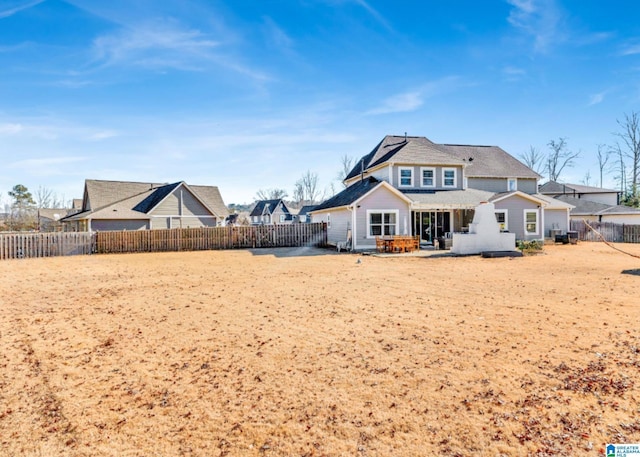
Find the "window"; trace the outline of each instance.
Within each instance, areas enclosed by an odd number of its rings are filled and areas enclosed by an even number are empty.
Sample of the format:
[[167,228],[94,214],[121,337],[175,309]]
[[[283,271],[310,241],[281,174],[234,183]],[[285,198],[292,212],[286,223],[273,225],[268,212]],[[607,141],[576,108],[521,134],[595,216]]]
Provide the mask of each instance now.
[[375,211],[367,210],[368,220],[368,237],[395,235],[398,233],[398,210]]
[[422,184],[421,182],[422,187],[435,187],[435,169],[433,168],[423,168],[421,169],[422,173]]
[[280,218],[280,223],[284,223],[286,218],[286,217],[283,213],[281,216],[280,214],[279,220]]
[[399,187],[412,187],[413,185],[413,169],[411,168],[401,168],[403,167],[399,168]]
[[456,185],[456,169],[449,168],[445,168],[444,170],[443,168],[443,187],[455,187]]
[[517,189],[517,179],[515,178],[509,178],[507,184],[508,189],[506,189],[510,192],[518,190]]
[[500,226],[500,230],[503,231],[507,231],[508,229],[508,221],[507,210],[496,210],[495,213],[496,220]]
[[530,235],[538,235],[538,210],[524,210],[525,226],[525,234]]
[[329,212],[327,215],[327,228],[331,228],[331,216]]

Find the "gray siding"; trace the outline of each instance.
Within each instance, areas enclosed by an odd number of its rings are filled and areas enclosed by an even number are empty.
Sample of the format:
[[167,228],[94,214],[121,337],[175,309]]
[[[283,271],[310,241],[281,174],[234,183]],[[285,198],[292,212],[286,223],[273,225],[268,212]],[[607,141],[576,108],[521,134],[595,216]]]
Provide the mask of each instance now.
[[345,208],[340,209],[333,209],[325,212],[315,213],[311,216],[311,221],[315,223],[318,222],[322,222],[327,223],[330,216],[331,223],[327,228],[327,240],[329,244],[338,245],[336,244],[346,242],[348,230],[351,229],[351,219],[352,215],[351,211]]
[[91,229],[94,231],[119,231],[126,230],[130,231],[139,230],[143,230],[148,229],[148,221],[144,220],[91,220]]
[[[480,190],[498,193],[507,192],[508,190],[508,178],[468,178],[466,187]],[[517,190],[529,194],[535,194],[537,191],[537,181],[534,179],[529,179],[519,178],[517,181]]]
[[563,209],[557,210],[545,210],[544,233],[544,237],[546,238],[550,237],[550,229],[558,229],[565,233],[569,229],[567,225],[567,210]]
[[[542,216],[537,204],[534,202],[517,195],[495,203],[495,210],[502,210],[506,209],[508,212],[508,231],[516,234],[516,240],[526,240],[541,239],[544,234],[541,226],[542,222]],[[525,235],[524,224],[524,210],[538,210],[538,235]]]
[[398,196],[385,188],[379,188],[359,202],[359,207],[356,214],[356,229],[357,233],[354,233],[354,241],[357,249],[362,249],[375,248],[375,237],[369,237],[368,230],[367,210],[399,210],[398,219],[398,234],[404,234],[404,224],[405,218],[407,225],[407,234],[411,235],[411,216],[407,202],[402,199]]
[[208,210],[201,202],[197,200],[195,196],[185,189],[178,189],[177,191],[181,193],[182,199],[182,216],[190,215],[199,216],[207,215],[211,215],[211,211]]
[[179,200],[178,196],[174,191],[163,200],[162,203],[155,208],[149,213],[155,216],[163,215],[168,216],[174,216],[179,214]]

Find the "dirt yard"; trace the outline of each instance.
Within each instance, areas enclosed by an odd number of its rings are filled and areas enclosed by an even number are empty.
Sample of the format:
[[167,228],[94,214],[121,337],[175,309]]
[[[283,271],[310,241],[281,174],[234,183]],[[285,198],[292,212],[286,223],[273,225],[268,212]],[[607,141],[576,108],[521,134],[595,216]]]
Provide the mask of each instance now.
[[[598,243],[546,247],[543,255],[520,258],[376,257],[302,249],[96,256],[0,261],[0,456],[496,456],[603,455],[605,443],[639,443],[640,431],[640,260]],[[616,245],[639,256],[640,245]]]

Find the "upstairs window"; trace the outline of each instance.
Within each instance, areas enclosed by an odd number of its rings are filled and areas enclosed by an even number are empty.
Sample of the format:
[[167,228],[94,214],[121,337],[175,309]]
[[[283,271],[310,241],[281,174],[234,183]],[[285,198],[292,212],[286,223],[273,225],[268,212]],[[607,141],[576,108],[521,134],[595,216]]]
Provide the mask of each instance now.
[[421,186],[424,187],[435,187],[435,169],[433,168],[422,168],[422,181]]
[[515,178],[509,178],[507,182],[507,187],[509,192],[516,191],[517,189],[517,179]]
[[399,168],[399,187],[412,187],[413,185],[413,169],[411,168]]
[[443,187],[455,187],[456,185],[456,169],[452,168],[446,168],[444,169],[443,170]]
[[283,214],[281,215],[280,216],[280,223],[284,223],[285,221],[286,216]]

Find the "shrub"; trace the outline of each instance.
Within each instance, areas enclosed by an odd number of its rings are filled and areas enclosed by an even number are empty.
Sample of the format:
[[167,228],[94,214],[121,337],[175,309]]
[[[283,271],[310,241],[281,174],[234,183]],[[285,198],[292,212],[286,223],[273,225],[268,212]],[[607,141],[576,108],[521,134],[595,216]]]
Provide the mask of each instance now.
[[543,240],[532,240],[528,241],[524,240],[519,240],[516,247],[524,253],[529,254],[534,254],[542,252],[543,248]]

